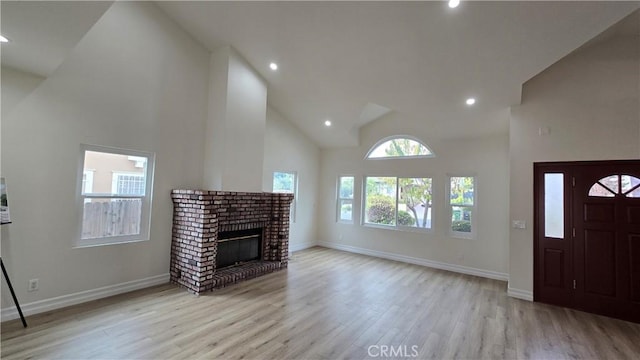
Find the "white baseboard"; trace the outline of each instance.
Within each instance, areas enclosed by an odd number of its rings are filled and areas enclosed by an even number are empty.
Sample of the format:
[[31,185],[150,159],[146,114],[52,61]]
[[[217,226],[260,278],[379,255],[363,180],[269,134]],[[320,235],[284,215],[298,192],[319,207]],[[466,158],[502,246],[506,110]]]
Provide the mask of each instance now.
[[507,292],[508,296],[520,299],[522,300],[533,301],[533,292],[531,291],[518,289],[508,286],[508,290]]
[[[86,302],[103,298],[140,289],[157,285],[168,283],[170,278],[169,273],[164,274],[127,282],[103,287],[71,294],[24,304],[20,304],[24,316],[28,316]],[[10,307],[1,309],[0,316],[2,322],[19,318],[19,314],[16,307]]]
[[433,268],[471,275],[492,279],[503,281],[508,281],[508,274],[504,273],[480,269],[458,265],[423,259],[391,253],[372,250],[346,245],[328,242],[319,242],[318,246],[360,254],[397,261]]
[[306,243],[291,244],[290,242],[289,247],[289,251],[290,253],[302,250],[313,247],[317,245],[315,242],[304,242]]

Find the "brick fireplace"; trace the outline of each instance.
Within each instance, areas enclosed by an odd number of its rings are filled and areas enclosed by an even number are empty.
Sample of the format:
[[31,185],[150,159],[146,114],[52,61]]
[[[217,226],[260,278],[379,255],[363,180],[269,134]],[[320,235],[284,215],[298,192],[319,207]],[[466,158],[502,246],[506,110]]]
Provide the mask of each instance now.
[[[184,287],[194,294],[198,294],[281,269],[287,268],[288,259],[289,223],[290,205],[293,199],[293,194],[235,192],[195,190],[172,190],[172,197],[174,208],[170,270],[171,282]],[[219,269],[216,264],[219,233],[250,231],[261,234],[261,246],[259,259]]]

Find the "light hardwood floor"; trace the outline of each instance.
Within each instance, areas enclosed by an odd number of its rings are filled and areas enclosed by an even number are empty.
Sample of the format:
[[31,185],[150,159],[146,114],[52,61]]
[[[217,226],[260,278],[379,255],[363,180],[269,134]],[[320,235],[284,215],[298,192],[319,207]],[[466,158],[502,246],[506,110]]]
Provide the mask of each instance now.
[[506,283],[316,247],[296,253],[288,269],[198,297],[172,285],[164,285],[30,317],[28,329],[23,329],[19,321],[2,323],[1,343],[2,359],[46,358],[75,359],[103,358],[118,359],[140,358],[151,359],[306,359],[379,358],[384,345],[395,351],[395,357],[450,359],[527,359],[637,359],[640,355],[640,325],[562,308],[513,299],[506,296]]

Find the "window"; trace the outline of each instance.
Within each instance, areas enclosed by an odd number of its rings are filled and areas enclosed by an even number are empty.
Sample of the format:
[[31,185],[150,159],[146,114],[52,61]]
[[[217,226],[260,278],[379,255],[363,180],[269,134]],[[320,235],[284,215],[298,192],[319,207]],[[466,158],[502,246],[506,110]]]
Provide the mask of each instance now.
[[474,177],[459,177],[451,176],[449,183],[449,203],[451,219],[450,228],[451,232],[454,237],[471,238],[475,232],[474,225],[474,212],[476,204],[475,197],[475,188],[476,186]]
[[363,222],[367,224],[387,226],[406,229],[431,229],[432,225],[432,178],[369,177],[365,177],[365,193]]
[[402,226],[407,226],[426,229],[432,229],[432,178],[398,178],[399,189],[398,206],[397,205],[398,215],[398,224]]
[[433,157],[434,155],[432,151],[423,143],[417,139],[409,136],[395,136],[383,139],[374,145],[367,154],[366,159],[399,158],[418,158]]
[[149,236],[154,154],[137,151],[87,145],[81,145],[81,160],[78,185],[79,198],[78,205],[81,209],[80,233],[77,245],[82,246],[87,246],[144,240],[148,240]]
[[544,173],[544,219],[545,237],[563,239],[564,235],[564,173]]
[[599,180],[591,186],[588,195],[592,197],[614,197],[618,195],[626,197],[636,198],[640,197],[640,179],[634,176],[628,175],[610,175]]
[[84,169],[83,171],[82,186],[81,192],[84,194],[85,193],[91,193],[93,188],[93,171]]
[[144,195],[145,191],[145,175],[140,173],[132,174],[114,173],[112,179],[112,193],[115,193],[123,195]]
[[353,223],[353,209],[354,187],[354,176],[344,176],[339,178],[338,185],[338,199],[337,204],[338,222]]
[[290,215],[291,221],[295,222],[296,207],[297,199],[297,176],[295,172],[273,172],[273,193],[287,193],[294,194],[294,199],[291,206]]

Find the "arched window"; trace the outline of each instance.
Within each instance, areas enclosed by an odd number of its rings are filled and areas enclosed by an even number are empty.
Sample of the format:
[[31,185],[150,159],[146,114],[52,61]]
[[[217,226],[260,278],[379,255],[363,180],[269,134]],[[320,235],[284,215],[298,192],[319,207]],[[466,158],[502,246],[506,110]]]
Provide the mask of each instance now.
[[594,197],[613,197],[617,195],[628,197],[636,198],[640,197],[640,179],[634,176],[619,174],[621,175],[616,174],[603,177],[591,186],[588,195]]
[[385,138],[381,140],[372,147],[366,155],[366,159],[402,158],[426,158],[435,156],[431,150],[422,142],[414,137],[401,135],[403,136],[394,136]]

